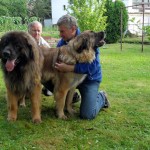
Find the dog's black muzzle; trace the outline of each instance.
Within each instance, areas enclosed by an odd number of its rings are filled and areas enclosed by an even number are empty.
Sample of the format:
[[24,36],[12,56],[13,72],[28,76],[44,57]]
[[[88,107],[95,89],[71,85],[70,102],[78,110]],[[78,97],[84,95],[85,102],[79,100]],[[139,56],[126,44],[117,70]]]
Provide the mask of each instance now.
[[8,50],[6,50],[2,52],[2,57],[5,59],[10,59],[11,55],[11,52]]

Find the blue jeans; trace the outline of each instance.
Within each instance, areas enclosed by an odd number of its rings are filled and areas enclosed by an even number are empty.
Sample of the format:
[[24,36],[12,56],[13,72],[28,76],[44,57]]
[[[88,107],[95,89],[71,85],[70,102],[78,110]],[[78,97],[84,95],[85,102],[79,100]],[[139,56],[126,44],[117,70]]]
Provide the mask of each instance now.
[[105,102],[105,98],[103,94],[99,92],[98,91],[100,83],[96,81],[86,81],[86,80],[78,86],[79,91],[81,95],[81,99],[80,112],[80,117],[83,119],[94,119],[101,109],[102,108],[104,107]]

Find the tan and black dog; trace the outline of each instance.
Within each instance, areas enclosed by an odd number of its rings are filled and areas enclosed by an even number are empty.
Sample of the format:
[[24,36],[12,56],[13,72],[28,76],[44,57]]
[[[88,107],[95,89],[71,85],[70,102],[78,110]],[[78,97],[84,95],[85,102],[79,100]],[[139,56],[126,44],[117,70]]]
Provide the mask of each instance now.
[[45,81],[52,80],[52,81],[54,85],[54,98],[56,102],[56,106],[57,114],[58,118],[66,119],[67,118],[65,114],[64,113],[64,107],[66,104],[66,108],[69,113],[69,114],[73,115],[74,114],[74,110],[72,108],[72,100],[74,92],[74,91],[79,84],[85,79],[86,75],[87,74],[77,74],[73,72],[66,72],[68,73],[60,72],[54,68],[54,64],[55,66],[55,62],[63,62],[67,64],[76,64],[78,61],[79,63],[86,62],[91,63],[95,58],[95,48],[102,46],[104,43],[104,32],[96,32],[98,33],[91,31],[84,31],[73,39],[66,45],[59,48],[52,48],[49,50],[42,50],[43,52],[44,58],[44,62],[42,72],[42,82],[44,83]]

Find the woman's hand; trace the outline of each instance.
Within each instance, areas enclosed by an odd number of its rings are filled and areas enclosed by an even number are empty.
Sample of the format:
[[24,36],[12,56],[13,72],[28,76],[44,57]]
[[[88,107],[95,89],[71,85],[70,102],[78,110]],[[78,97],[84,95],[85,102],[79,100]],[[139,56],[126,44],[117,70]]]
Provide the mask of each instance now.
[[73,72],[74,70],[75,65],[74,67],[74,65],[70,65],[63,63],[55,63],[55,67],[58,71],[65,72]]

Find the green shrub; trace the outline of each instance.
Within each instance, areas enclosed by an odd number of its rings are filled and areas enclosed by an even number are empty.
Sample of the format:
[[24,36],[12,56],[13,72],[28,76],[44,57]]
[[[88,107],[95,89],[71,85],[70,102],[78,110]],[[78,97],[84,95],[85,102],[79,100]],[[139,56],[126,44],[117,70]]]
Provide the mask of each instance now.
[[1,16],[0,19],[0,32],[5,32],[13,30],[27,30],[27,27],[28,23],[36,20],[40,20],[36,17],[26,18],[24,20],[20,17],[13,17]]
[[43,31],[42,36],[47,36],[55,38],[61,38],[59,36],[59,32],[57,27],[55,26],[51,27],[43,27]]
[[146,36],[147,34],[149,41],[150,39],[150,26],[146,26],[145,28],[144,26],[144,29],[146,33]]
[[[142,44],[142,37],[127,37],[122,39],[122,43],[126,43],[135,44]],[[147,36],[144,36],[143,44],[144,43],[146,45],[150,45],[150,41]],[[121,42],[120,39],[119,42]]]
[[103,15],[106,10],[105,9],[105,1],[107,0],[98,0],[100,1],[94,0],[74,0],[73,3],[74,4],[69,6],[69,7],[71,10],[71,14],[77,18],[79,27],[81,31],[90,30],[96,31],[105,30],[106,26],[106,16]]
[[105,5],[107,10],[105,14],[107,16],[107,20],[106,35],[106,42],[109,43],[113,43],[118,42],[118,39],[119,41],[121,35],[120,34],[121,18],[121,8],[125,8],[123,9],[122,10],[122,29],[123,33],[127,28],[128,16],[127,9],[126,11],[124,3],[119,0],[117,0],[114,2],[110,1],[112,0],[107,0],[106,5]]

